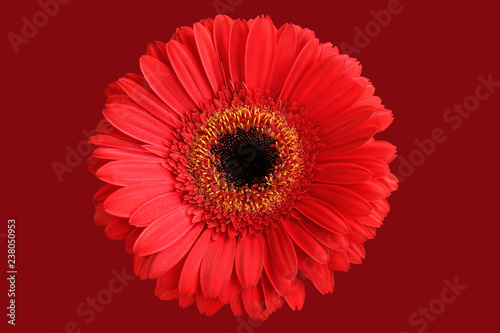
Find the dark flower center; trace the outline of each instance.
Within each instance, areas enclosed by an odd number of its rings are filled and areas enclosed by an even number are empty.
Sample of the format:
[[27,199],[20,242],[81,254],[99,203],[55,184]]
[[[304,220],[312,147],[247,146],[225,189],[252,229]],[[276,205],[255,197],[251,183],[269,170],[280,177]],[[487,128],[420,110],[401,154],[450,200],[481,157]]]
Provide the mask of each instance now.
[[276,146],[276,140],[263,133],[259,133],[253,126],[247,131],[237,127],[236,133],[226,133],[217,140],[218,143],[212,146],[210,154],[217,155],[219,162],[216,168],[217,172],[223,174],[227,182],[237,188],[246,186],[250,187],[255,184],[265,183],[265,177],[271,174],[275,167],[279,156]]
[[203,209],[204,213],[197,216],[205,221],[209,227],[214,227],[217,232],[227,232],[231,238],[239,234],[246,235],[262,232],[277,225],[281,215],[290,211],[296,198],[301,198],[309,186],[312,178],[310,156],[311,148],[315,148],[316,136],[309,124],[304,124],[300,112],[287,112],[281,104],[262,105],[258,107],[244,99],[251,105],[236,105],[226,108],[215,109],[211,108],[202,114],[196,112],[192,114],[194,121],[185,123],[187,131],[181,135],[188,141],[177,149],[172,148],[173,157],[177,157],[176,151],[181,151],[185,157],[185,164],[180,167],[188,169],[185,189],[190,192],[183,199]]

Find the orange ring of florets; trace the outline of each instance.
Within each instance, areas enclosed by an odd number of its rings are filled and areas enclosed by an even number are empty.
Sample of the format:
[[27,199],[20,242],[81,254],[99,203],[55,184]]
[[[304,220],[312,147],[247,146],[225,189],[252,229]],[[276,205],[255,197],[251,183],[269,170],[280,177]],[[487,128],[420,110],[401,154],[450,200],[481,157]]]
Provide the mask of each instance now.
[[[199,128],[195,137],[188,146],[188,153],[187,158],[192,182],[212,208],[223,213],[237,214],[253,219],[273,212],[280,209],[287,200],[289,192],[295,188],[295,184],[300,177],[304,168],[303,150],[299,140],[297,130],[287,122],[285,117],[279,112],[263,108],[243,106],[218,111]],[[279,155],[277,162],[272,171],[262,179],[262,183],[238,188],[227,182],[223,174],[217,171],[218,157],[210,152],[210,148],[217,144],[222,135],[236,133],[237,128],[247,131],[253,128],[259,133],[268,136],[276,141],[275,147]]]

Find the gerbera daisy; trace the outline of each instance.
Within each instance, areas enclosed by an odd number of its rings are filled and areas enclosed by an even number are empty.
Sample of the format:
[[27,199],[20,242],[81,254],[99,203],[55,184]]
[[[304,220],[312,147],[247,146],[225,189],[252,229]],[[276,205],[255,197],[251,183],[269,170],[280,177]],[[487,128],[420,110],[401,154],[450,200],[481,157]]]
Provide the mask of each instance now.
[[126,250],[134,256],[134,272],[142,279],[157,279],[155,294],[163,300],[178,299],[182,308],[196,303],[201,313],[212,315],[228,303],[236,316],[247,314],[254,320],[264,320],[286,302],[293,310],[302,308],[305,296],[304,282],[309,279],[322,294],[333,292],[335,271],[347,271],[351,263],[360,263],[365,254],[362,243],[373,237],[389,210],[386,198],[397,188],[397,181],[387,166],[395,157],[395,146],[372,137],[388,127],[393,115],[381,103],[368,79],[361,77],[361,66],[355,59],[342,54],[330,43],[320,43],[311,30],[288,23],[276,29],[269,17],[261,16],[248,21],[220,15],[177,30],[168,43],[156,42],[148,46],[146,55],[140,58],[141,75],[129,74],[108,86],[104,118],[97,127],[100,133],[89,139],[95,148],[90,160],[90,170],[106,183],[95,195],[96,223],[105,226],[108,238],[126,240]]

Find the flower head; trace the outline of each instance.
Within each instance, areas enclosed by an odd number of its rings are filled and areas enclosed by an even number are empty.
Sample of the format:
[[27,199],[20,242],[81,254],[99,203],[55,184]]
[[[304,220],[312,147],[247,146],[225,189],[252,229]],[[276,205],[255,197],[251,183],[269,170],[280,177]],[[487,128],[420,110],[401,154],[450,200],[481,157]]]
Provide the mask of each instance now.
[[373,237],[389,210],[386,198],[397,188],[397,181],[387,166],[395,157],[395,146],[372,138],[391,124],[392,115],[375,95],[373,85],[361,75],[361,67],[355,59],[342,54],[329,43],[320,43],[312,31],[288,23],[277,29],[269,18],[263,16],[247,21],[220,15],[178,30],[167,44],[157,42],[150,45],[140,60],[142,75],[129,74],[108,86],[104,119],[97,125],[99,133],[89,140],[95,146],[88,168],[106,183],[95,195],[96,223],[104,226],[109,238],[126,240],[126,250],[134,255],[134,270],[141,279],[157,279],[156,295],[165,300],[178,299],[182,307],[196,303],[201,313],[211,315],[228,303],[235,315],[249,314],[255,320],[264,320],[286,302],[293,309],[301,309],[305,298],[304,283],[309,279],[321,293],[333,292],[333,270],[347,271],[351,263],[360,263],[365,254],[362,243]]

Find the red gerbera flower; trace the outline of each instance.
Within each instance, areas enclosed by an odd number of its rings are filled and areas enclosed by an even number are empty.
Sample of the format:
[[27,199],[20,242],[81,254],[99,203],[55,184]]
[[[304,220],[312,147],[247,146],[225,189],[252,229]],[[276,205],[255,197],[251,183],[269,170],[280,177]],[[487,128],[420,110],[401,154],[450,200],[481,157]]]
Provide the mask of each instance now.
[[211,315],[228,303],[235,315],[249,314],[254,320],[264,320],[286,302],[293,309],[301,309],[304,301],[304,280],[310,280],[322,294],[333,292],[335,270],[347,271],[351,263],[360,263],[365,254],[362,243],[371,238],[390,209],[386,199],[396,188],[397,182],[387,166],[395,157],[395,147],[387,142],[374,140],[373,136],[389,126],[393,116],[381,103],[368,79],[361,77],[361,67],[355,59],[342,54],[329,43],[320,43],[311,30],[287,23],[277,30],[270,18],[264,16],[248,21],[218,16],[178,30],[167,44],[157,42],[148,46],[147,54],[140,58],[141,75],[129,74],[107,87],[108,100],[103,112],[105,118],[98,126],[99,134],[90,138],[95,147],[89,167],[105,184],[95,197],[97,225],[104,225],[109,238],[126,240],[126,250],[134,255],[134,270],[141,279],[158,279],[155,294],[164,300],[178,299],[181,306],[185,307],[195,302],[202,313]]

